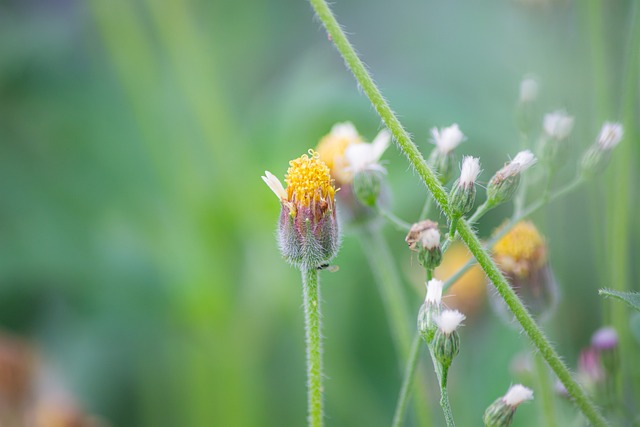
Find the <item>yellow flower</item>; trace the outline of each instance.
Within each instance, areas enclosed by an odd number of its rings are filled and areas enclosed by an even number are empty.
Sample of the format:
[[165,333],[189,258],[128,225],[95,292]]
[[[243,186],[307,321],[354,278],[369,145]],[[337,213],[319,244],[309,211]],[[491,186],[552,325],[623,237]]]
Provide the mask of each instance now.
[[317,147],[317,151],[321,159],[329,168],[331,174],[339,185],[343,185],[350,184],[353,179],[353,174],[348,168],[349,164],[345,156],[345,152],[350,145],[361,143],[362,139],[353,124],[348,121],[343,123],[338,123],[332,127],[331,131],[321,139]]
[[546,263],[547,259],[546,246],[543,238],[531,221],[521,221],[494,245],[494,258],[504,272],[510,274],[520,277],[528,276],[531,272],[540,268]]

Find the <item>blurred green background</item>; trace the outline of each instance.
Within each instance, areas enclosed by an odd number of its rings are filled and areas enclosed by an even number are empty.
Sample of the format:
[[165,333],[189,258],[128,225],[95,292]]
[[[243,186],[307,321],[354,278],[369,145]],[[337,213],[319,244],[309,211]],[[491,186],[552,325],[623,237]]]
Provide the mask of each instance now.
[[[288,162],[313,147],[335,122],[349,120],[370,140],[381,127],[375,112],[360,92],[306,1],[100,0],[0,0],[0,329],[30,344],[80,407],[116,426],[303,426],[306,409],[302,301],[298,273],[281,259],[273,236],[280,205],[259,177],[265,169],[283,178]],[[468,138],[458,152],[480,156],[485,180],[521,147],[513,119],[520,78],[533,72],[542,84],[537,114],[564,107],[577,118],[572,140],[574,158],[592,143],[604,119],[624,121],[626,136],[604,176],[534,216],[550,247],[550,255],[564,300],[546,331],[572,369],[580,349],[588,345],[591,333],[603,324],[615,324],[623,336],[623,354],[634,356],[639,350],[626,325],[629,314],[620,303],[599,300],[597,288],[638,289],[639,196],[638,191],[638,41],[631,29],[635,0],[536,1],[341,0],[332,7],[392,105],[425,154],[430,150],[429,129],[457,122]],[[389,426],[402,378],[379,295],[359,241],[347,232],[338,259],[339,273],[323,272],[327,426]],[[515,354],[530,347],[519,333],[501,324],[485,305],[465,323],[462,348],[451,375],[452,407],[460,426],[478,425],[484,408],[516,381],[508,369]],[[395,213],[409,221],[419,216],[425,189],[396,149],[385,154]],[[401,233],[384,228],[415,314],[421,301],[410,288],[421,288]],[[514,426],[540,426],[538,402],[521,407]],[[433,399],[427,404],[436,425],[444,425],[436,399],[436,384],[430,369],[425,381]],[[508,205],[484,219],[478,229],[485,237],[511,212]],[[568,403],[556,402],[567,420],[576,413]],[[569,180],[574,169],[571,160],[558,179]],[[638,370],[627,357],[628,378],[637,378]],[[638,398],[629,380],[624,386],[631,402]]]

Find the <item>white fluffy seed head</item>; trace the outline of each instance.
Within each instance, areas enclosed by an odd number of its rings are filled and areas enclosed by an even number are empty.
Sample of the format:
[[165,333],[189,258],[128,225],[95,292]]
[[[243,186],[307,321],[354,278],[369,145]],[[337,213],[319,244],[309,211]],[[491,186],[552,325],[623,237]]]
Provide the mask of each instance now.
[[458,124],[455,123],[450,126],[439,130],[435,127],[431,129],[433,141],[431,142],[435,143],[438,150],[445,155],[449,153],[453,150],[462,142],[466,139],[465,135],[460,131]]
[[537,160],[534,154],[529,150],[526,150],[519,152],[509,164],[515,173],[520,173],[524,171],[536,163]]
[[574,118],[563,111],[561,110],[544,115],[543,126],[547,135],[557,140],[562,140],[568,137],[573,128]]
[[523,402],[533,399],[533,391],[530,389],[520,384],[512,385],[502,399],[505,404],[511,407],[516,407]]
[[531,77],[522,80],[520,86],[520,102],[524,103],[528,103],[532,102],[536,100],[538,95],[539,87],[537,80]]
[[480,168],[479,158],[475,158],[470,156],[464,156],[461,168],[461,173],[459,182],[461,186],[468,187],[473,186],[477,178],[481,171]]
[[610,150],[614,148],[621,140],[623,136],[623,128],[622,124],[618,123],[606,122],[603,126],[598,136],[597,143],[602,150]]
[[440,238],[441,238],[439,230],[436,228],[429,228],[421,233],[420,237],[422,246],[428,250],[432,250],[440,245]]
[[457,310],[444,310],[435,320],[438,327],[445,335],[448,335],[455,331],[461,323],[465,318],[465,315]]
[[437,279],[431,279],[427,285],[427,292],[425,302],[432,305],[439,306],[441,303],[443,288],[443,282]]

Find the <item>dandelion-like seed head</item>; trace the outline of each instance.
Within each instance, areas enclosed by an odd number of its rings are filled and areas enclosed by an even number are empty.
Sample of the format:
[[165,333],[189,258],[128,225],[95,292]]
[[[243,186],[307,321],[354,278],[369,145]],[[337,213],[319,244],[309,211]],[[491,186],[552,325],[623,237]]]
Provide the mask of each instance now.
[[432,305],[439,306],[441,303],[443,288],[444,283],[437,279],[431,279],[427,284],[427,292],[425,302]]
[[442,128],[439,130],[435,127],[431,129],[432,138],[432,142],[435,143],[437,150],[442,154],[448,154],[458,146],[462,142],[466,139],[465,135],[460,131],[458,124],[455,123],[448,127]]
[[573,128],[574,122],[574,118],[562,110],[559,110],[545,115],[543,121],[543,127],[547,135],[557,140],[563,140],[569,136]]
[[598,146],[603,150],[608,151],[614,148],[621,140],[623,136],[623,128],[622,124],[618,123],[606,122],[601,129],[597,141]]
[[444,310],[439,316],[434,319],[439,329],[446,335],[448,335],[452,333],[460,326],[461,322],[465,319],[465,315],[457,310]]
[[512,385],[502,399],[505,404],[513,408],[517,407],[517,406],[526,401],[533,399],[533,391],[526,387],[521,384]]
[[473,186],[477,178],[481,171],[480,167],[479,158],[475,158],[471,156],[464,156],[462,164],[460,178],[459,182],[461,186],[468,187]]

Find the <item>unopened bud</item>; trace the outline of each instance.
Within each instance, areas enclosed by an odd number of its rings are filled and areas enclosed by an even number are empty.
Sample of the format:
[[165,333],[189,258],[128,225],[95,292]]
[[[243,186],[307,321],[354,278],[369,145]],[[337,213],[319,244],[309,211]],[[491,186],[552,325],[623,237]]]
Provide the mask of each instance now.
[[448,368],[451,365],[452,361],[459,352],[460,346],[460,339],[457,330],[458,327],[465,318],[463,314],[456,310],[445,310],[438,316],[434,318],[437,326],[432,342],[434,355],[444,368]]
[[450,205],[454,215],[461,216],[469,212],[473,207],[475,200],[476,193],[475,182],[480,172],[480,166],[479,159],[468,156],[464,156],[462,164],[460,178],[455,182],[450,194]]
[[602,172],[606,167],[609,161],[612,149],[621,141],[623,135],[623,126],[619,123],[615,123],[605,122],[596,141],[584,154],[581,161],[581,171],[584,177],[592,177]]
[[524,402],[533,399],[533,391],[519,383],[510,387],[507,393],[502,397],[493,402],[486,410],[484,414],[483,419],[486,427],[510,427],[516,410],[519,405]]
[[531,151],[526,150],[518,153],[514,159],[499,170],[491,179],[487,188],[487,201],[489,205],[495,206],[510,200],[517,189],[520,182],[521,173],[533,165],[537,160]]
[[383,175],[380,171],[374,170],[362,170],[354,175],[353,182],[353,189],[356,196],[361,203],[367,206],[374,207],[380,194],[383,179]]
[[421,265],[427,269],[432,270],[438,266],[442,260],[442,251],[440,245],[440,234],[437,223],[429,220],[426,220],[413,224],[405,239],[411,250],[418,252],[418,258]]
[[424,340],[429,344],[432,340],[437,327],[435,320],[440,314],[441,308],[441,300],[442,296],[443,282],[437,279],[432,279],[427,284],[427,292],[425,300],[419,311],[417,327]]
[[456,123],[450,126],[439,130],[436,128],[431,128],[432,142],[437,146],[433,149],[429,159],[430,165],[438,175],[440,182],[444,185],[451,179],[455,165],[455,160],[453,154],[453,150],[462,142],[467,139],[461,131]]
[[543,162],[553,165],[555,165],[563,161],[566,156],[568,147],[565,141],[568,137],[573,129],[574,119],[563,111],[556,111],[556,112],[545,115],[543,121],[544,135],[540,141],[539,153]]
[[530,103],[534,102],[537,98],[539,90],[539,86],[538,81],[531,77],[529,77],[522,80],[520,86],[520,90],[519,101],[522,103]]
[[619,355],[617,350],[619,342],[618,334],[613,327],[603,327],[596,331],[593,335],[591,340],[591,344],[593,348],[600,352],[600,358],[607,375],[612,376],[616,373],[619,367]]

